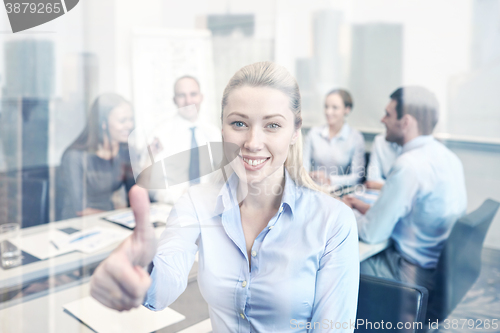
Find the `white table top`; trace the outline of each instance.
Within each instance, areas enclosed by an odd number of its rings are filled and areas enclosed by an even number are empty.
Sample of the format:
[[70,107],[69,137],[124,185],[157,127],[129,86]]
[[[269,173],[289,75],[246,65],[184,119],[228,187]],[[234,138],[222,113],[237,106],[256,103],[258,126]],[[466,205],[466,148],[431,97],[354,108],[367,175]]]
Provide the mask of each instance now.
[[[119,243],[115,243],[101,250],[91,254],[86,254],[78,252],[73,252],[10,269],[4,270],[0,267],[0,293],[4,290],[41,278],[77,269],[83,266],[99,262],[106,258],[110,253]],[[38,233],[47,233],[51,230],[71,227],[76,229],[83,230],[98,226],[121,230],[127,230],[120,226],[102,219],[102,217],[129,210],[128,208],[114,211],[60,221],[24,229],[21,230],[22,236],[32,235]],[[359,244],[360,262],[387,248],[387,242],[376,244],[367,244],[361,241]],[[159,237],[164,228],[160,227],[155,229],[158,237]],[[49,244],[45,246],[53,246]]]
[[371,257],[387,248],[389,244],[389,240],[380,243],[374,244],[369,244],[362,241],[359,241],[359,251],[360,261],[366,260],[367,258]]
[[[88,278],[57,288],[53,288],[45,292],[43,296],[22,302],[9,301],[12,305],[0,310],[0,332],[30,333],[39,332],[62,333],[88,333],[95,332],[79,321],[63,309],[63,305],[85,297],[89,295],[89,285]],[[187,333],[211,333],[211,325],[208,315],[208,311],[203,311],[207,306],[199,292],[196,280],[189,283],[185,292],[170,307],[185,316],[185,320],[171,327],[167,327],[157,332],[168,333],[174,332]],[[366,258],[377,253],[386,247],[385,243],[373,245],[360,242],[360,258]]]
[[[14,268],[4,270],[0,266],[0,293],[4,290],[10,288],[38,279],[52,275],[77,269],[83,266],[104,260],[119,243],[115,243],[101,250],[91,254],[87,254],[79,252],[72,252],[48,259],[35,262]],[[47,233],[52,230],[71,227],[79,230],[83,230],[99,226],[123,231],[132,232],[116,224],[102,219],[102,217],[129,210],[130,209],[121,209],[113,211],[82,217],[54,222],[21,230],[21,237],[41,233]],[[159,227],[155,229],[158,238],[165,227]],[[52,246],[49,242],[46,246]]]
[[45,332],[55,333],[56,332],[68,332],[88,333],[95,332],[63,310],[63,305],[78,299],[89,295],[89,283],[84,284],[72,287],[58,292],[54,289],[49,291],[48,295],[12,306],[0,311],[0,332],[12,333]]
[[[85,282],[78,285],[62,288],[50,290],[47,295],[0,310],[0,332],[11,333],[36,333],[40,332],[61,333],[90,333],[94,331],[86,325],[82,323],[71,314],[64,309],[63,306],[79,299],[89,296],[89,284],[87,278]],[[203,332],[211,332],[211,326],[208,318],[208,307],[198,290],[198,286],[196,280],[188,285],[185,293],[179,297],[180,298],[169,307],[184,315],[186,319],[180,322],[162,329],[156,332],[168,333],[180,331],[190,327],[192,332],[201,333],[200,326],[204,327]],[[195,325],[204,321],[202,325]]]

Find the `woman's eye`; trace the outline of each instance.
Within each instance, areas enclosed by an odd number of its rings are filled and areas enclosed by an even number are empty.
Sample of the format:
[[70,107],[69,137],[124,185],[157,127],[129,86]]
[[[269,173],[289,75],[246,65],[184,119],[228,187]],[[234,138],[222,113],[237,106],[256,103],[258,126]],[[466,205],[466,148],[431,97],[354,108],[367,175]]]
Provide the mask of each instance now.
[[234,121],[231,125],[235,126],[236,127],[244,127],[245,125],[243,122],[239,121]]
[[281,127],[279,124],[275,123],[272,123],[267,126],[272,129],[277,129]]

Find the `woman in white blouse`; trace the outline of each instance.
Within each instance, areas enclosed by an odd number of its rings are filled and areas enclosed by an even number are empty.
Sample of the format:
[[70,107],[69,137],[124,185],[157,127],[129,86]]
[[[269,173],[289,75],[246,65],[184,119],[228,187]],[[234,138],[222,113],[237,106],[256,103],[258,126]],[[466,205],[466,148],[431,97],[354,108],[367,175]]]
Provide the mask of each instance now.
[[315,127],[310,130],[304,145],[304,167],[309,171],[312,178],[318,183],[322,185],[343,186],[355,185],[361,181],[364,175],[365,161],[365,148],[363,136],[360,132],[350,127],[346,122],[346,118],[352,110],[353,106],[353,102],[350,94],[346,90],[336,89],[328,93],[325,99],[325,113],[327,125]]
[[[219,187],[195,186],[176,203],[167,221],[167,226],[156,247],[153,227],[148,220],[149,205],[146,192],[137,186],[132,189],[130,196],[137,223],[134,233],[97,268],[91,280],[91,294],[104,305],[120,310],[126,310],[141,304],[152,310],[160,310],[170,305],[186,288],[189,271],[199,250],[198,286],[209,307],[213,332],[354,332],[351,323],[355,322],[359,276],[358,236],[354,215],[346,205],[318,190],[302,166],[300,93],[295,79],[282,67],[270,62],[263,62],[243,67],[235,74],[226,87],[222,102],[222,137],[226,145],[236,145],[238,155],[228,159],[233,172],[226,169],[227,180]],[[152,261],[153,267],[150,275],[143,269]]]

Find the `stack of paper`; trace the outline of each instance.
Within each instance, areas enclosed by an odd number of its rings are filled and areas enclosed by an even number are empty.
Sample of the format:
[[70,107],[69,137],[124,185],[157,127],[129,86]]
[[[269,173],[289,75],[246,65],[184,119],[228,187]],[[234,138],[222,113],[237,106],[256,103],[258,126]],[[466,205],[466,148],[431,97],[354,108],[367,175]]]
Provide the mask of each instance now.
[[362,201],[371,205],[377,200],[380,193],[380,191],[379,190],[375,190],[365,189],[366,190],[362,193],[358,193],[354,194],[354,196]]

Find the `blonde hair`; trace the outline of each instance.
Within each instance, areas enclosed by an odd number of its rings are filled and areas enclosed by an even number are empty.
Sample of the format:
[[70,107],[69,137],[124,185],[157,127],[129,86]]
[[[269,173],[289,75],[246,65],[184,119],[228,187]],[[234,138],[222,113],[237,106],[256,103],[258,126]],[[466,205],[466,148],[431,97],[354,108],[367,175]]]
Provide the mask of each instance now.
[[223,113],[228,100],[229,95],[235,90],[244,86],[257,87],[269,87],[280,91],[284,93],[289,97],[290,105],[290,110],[294,113],[295,119],[295,129],[299,130],[298,137],[294,145],[290,145],[288,154],[285,163],[285,167],[297,185],[302,186],[319,191],[324,191],[311,178],[303,166],[302,153],[302,135],[300,130],[302,125],[301,108],[301,98],[299,88],[296,81],[285,68],[272,62],[266,61],[252,64],[244,67],[237,71],[230,80],[224,91],[222,100],[221,117],[221,121],[223,118]]

